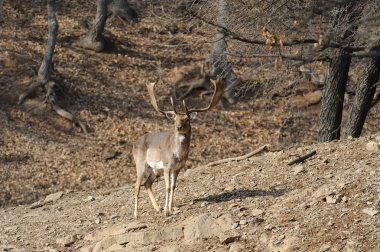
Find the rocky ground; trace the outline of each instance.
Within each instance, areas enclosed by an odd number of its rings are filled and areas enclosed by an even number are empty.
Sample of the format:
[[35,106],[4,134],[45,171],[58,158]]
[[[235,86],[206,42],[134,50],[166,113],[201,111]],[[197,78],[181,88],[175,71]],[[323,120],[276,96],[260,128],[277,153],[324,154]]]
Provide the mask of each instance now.
[[[144,132],[162,130],[171,127],[171,123],[155,112],[149,103],[145,85],[146,80],[155,80],[158,74],[162,74],[165,86],[158,87],[159,102],[164,106],[174,89],[174,81],[186,70],[198,66],[209,52],[214,29],[197,21],[176,23],[178,30],[173,34],[173,20],[164,16],[173,9],[169,1],[146,8],[150,1],[130,1],[142,17],[141,22],[131,25],[117,19],[107,22],[106,35],[109,41],[105,53],[96,53],[73,47],[72,43],[85,33],[81,25],[82,19],[91,20],[96,10],[93,1],[62,1],[59,7],[58,19],[60,23],[59,37],[54,60],[60,86],[59,98],[63,106],[86,123],[91,131],[86,136],[70,123],[59,117],[43,103],[43,92],[21,105],[17,104],[18,95],[36,80],[36,73],[45,48],[47,27],[44,1],[15,1],[3,3],[0,19],[0,248],[6,251],[65,251],[69,250],[182,251],[379,251],[379,189],[379,129],[379,103],[372,108],[364,128],[363,138],[316,145],[321,84],[303,80],[290,89],[288,85],[296,75],[292,74],[278,82],[272,79],[273,67],[253,72],[253,63],[246,59],[231,58],[235,70],[242,79],[238,103],[225,109],[218,107],[208,113],[200,114],[194,122],[190,157],[186,172],[181,173],[175,197],[175,215],[168,218],[154,211],[144,191],[141,196],[141,219],[132,219],[134,168],[131,153],[132,144]],[[244,160],[208,167],[204,165],[216,160],[244,155],[263,145],[269,145],[268,151]],[[316,149],[317,154],[300,164],[288,165],[288,160]],[[187,100],[191,107],[205,102],[195,93]],[[159,181],[154,187],[162,206],[163,198],[163,182]],[[235,41],[228,41],[232,51],[242,46]]]
[[[133,194],[131,185],[119,188],[75,192],[68,190],[58,192],[30,205],[4,208],[0,210],[1,221],[0,246],[5,251],[64,251],[68,250],[87,251],[380,251],[380,175],[379,136],[366,138],[313,145],[273,152],[268,151],[238,162],[232,162],[210,167],[206,166],[188,170],[181,174],[175,196],[175,210],[173,216],[167,217],[153,209],[144,190],[141,197],[140,216],[138,220],[133,220]],[[303,163],[288,165],[288,161],[313,150],[317,153]],[[164,184],[161,179],[154,187],[159,201],[162,205],[164,198]]]

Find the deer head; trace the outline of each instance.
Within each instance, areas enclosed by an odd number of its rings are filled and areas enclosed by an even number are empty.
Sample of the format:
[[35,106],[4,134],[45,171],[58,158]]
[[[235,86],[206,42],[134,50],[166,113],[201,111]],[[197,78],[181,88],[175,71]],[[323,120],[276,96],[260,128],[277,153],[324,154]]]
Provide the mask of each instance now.
[[209,110],[215,106],[219,101],[223,95],[224,86],[224,82],[223,78],[219,77],[215,80],[210,80],[214,86],[214,91],[210,103],[207,107],[198,109],[189,109],[186,104],[185,100],[182,100],[183,105],[185,112],[183,113],[177,112],[177,111],[174,105],[173,98],[170,98],[171,102],[172,110],[162,110],[158,108],[157,101],[154,91],[155,86],[158,82],[148,83],[147,85],[148,91],[150,98],[151,103],[155,110],[163,114],[170,119],[173,119],[175,122],[176,129],[182,129],[182,127],[190,126],[190,121],[194,119],[198,112],[205,112]]

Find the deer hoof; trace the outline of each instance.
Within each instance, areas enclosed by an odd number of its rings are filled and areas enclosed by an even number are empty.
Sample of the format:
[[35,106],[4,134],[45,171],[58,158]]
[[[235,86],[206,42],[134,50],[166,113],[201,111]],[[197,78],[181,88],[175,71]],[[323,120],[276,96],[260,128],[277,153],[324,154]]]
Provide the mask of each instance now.
[[171,212],[170,211],[165,209],[164,213],[165,211],[165,216],[167,216],[167,217],[171,215]]

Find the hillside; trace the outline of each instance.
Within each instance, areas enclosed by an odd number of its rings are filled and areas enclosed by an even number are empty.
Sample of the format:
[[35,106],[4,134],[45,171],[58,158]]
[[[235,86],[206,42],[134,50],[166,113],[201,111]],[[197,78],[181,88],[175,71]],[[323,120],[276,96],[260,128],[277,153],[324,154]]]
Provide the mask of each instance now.
[[[191,169],[181,174],[175,196],[175,214],[169,218],[156,213],[149,201],[146,192],[142,192],[141,217],[137,220],[133,220],[133,194],[131,185],[120,188],[76,192],[67,190],[30,205],[2,208],[0,212],[2,219],[0,226],[2,231],[0,236],[1,248],[5,251],[67,251],[71,250],[90,251],[380,251],[380,179],[379,169],[380,161],[378,149],[367,150],[369,143],[380,143],[380,136],[294,148],[276,152],[269,151],[238,162],[232,162],[216,166]],[[288,160],[314,149],[318,153],[303,163],[290,166]],[[164,185],[161,179],[154,187],[160,203],[162,204],[164,195]]]
[[[287,76],[281,76],[272,65],[259,64],[250,58],[231,56],[235,71],[241,78],[238,103],[226,108],[217,107],[206,113],[200,113],[192,125],[191,150],[186,172],[181,172],[175,196],[176,214],[168,218],[154,212],[143,189],[141,197],[141,218],[137,221],[132,218],[132,184],[135,178],[135,170],[131,150],[136,139],[145,132],[167,130],[173,124],[155,111],[149,102],[145,84],[161,75],[164,83],[158,87],[159,103],[166,107],[175,88],[174,83],[184,72],[199,66],[211,50],[211,41],[215,28],[196,20],[181,22],[176,19],[176,9],[172,1],[140,1],[130,1],[142,18],[137,24],[128,24],[119,19],[108,20],[106,28],[107,45],[105,52],[97,53],[75,47],[71,44],[85,33],[82,23],[93,19],[96,9],[94,1],[62,1],[58,7],[59,34],[54,60],[54,66],[60,87],[58,94],[62,106],[85,122],[91,132],[86,136],[69,122],[59,117],[43,101],[45,95],[41,92],[21,105],[17,104],[19,94],[36,81],[36,73],[46,46],[47,26],[45,1],[5,1],[1,8],[0,29],[0,249],[7,251],[85,251],[94,250],[156,251],[380,251],[379,155],[376,145],[380,143],[379,133],[380,103],[370,110],[364,129],[363,138],[315,145],[318,130],[321,84],[302,79],[293,87],[288,86],[300,73],[294,72]],[[264,145],[269,145],[269,151],[238,162],[233,162],[206,168],[207,163],[226,158],[244,155]],[[288,160],[316,149],[317,154],[302,164],[287,165]],[[185,101],[193,107],[207,103],[195,92]],[[163,180],[153,185],[162,206],[163,199]],[[228,40],[229,49],[235,53],[244,45],[233,40]],[[349,90],[354,90],[355,72],[350,74]],[[350,98],[347,94],[343,123],[345,123]],[[178,29],[173,32],[173,19]],[[368,142],[375,143],[369,151]],[[317,68],[323,72],[323,65]]]

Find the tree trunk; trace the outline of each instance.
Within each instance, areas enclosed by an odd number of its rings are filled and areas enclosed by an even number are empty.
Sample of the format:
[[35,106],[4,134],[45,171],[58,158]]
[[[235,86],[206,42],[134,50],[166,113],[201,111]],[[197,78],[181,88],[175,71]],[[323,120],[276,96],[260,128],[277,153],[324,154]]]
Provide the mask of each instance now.
[[117,16],[125,21],[129,21],[131,23],[137,22],[138,16],[136,12],[131,8],[126,0],[98,0],[97,7],[97,11],[95,19],[89,31],[85,36],[74,43],[74,45],[87,49],[93,50],[99,52],[103,50],[105,46],[105,40],[103,34],[107,18],[110,16],[113,18]]
[[46,84],[48,81],[50,76],[50,72],[52,67],[52,60],[56,43],[58,31],[59,24],[56,18],[56,7],[55,0],[48,0],[47,4],[48,16],[48,22],[49,30],[47,42],[47,47],[40,67],[38,73],[38,83],[42,84]]
[[232,69],[232,64],[228,61],[226,53],[227,53],[227,43],[225,39],[226,35],[224,29],[225,27],[227,30],[228,10],[227,0],[219,0],[218,7],[218,25],[223,28],[219,28],[214,37],[214,41],[212,51],[209,59],[212,64],[212,72],[211,74],[214,78],[219,75],[225,77],[225,90],[222,99],[222,104],[227,106],[227,102],[230,104],[234,104],[236,101],[235,92],[235,88],[238,83],[238,79],[236,75]]
[[380,73],[380,58],[372,58],[368,59],[365,59],[365,63],[359,79],[353,103],[350,109],[349,116],[345,132],[345,137],[351,136],[356,138],[360,137],[364,124],[367,115],[371,106],[371,102],[374,96],[376,89],[375,84],[379,81]]
[[[331,56],[332,59],[329,63],[327,76],[324,85],[322,95],[322,100],[320,116],[319,139],[320,142],[325,142],[334,140],[340,138],[340,134],[343,108],[344,98],[348,77],[349,70],[351,62],[351,57],[342,50],[337,52],[338,56]],[[336,39],[340,40],[346,44],[350,44],[354,33],[357,29],[357,26],[350,26],[355,18],[361,15],[361,7],[356,6],[356,2],[351,2],[347,3],[343,3],[340,7],[333,21],[334,27],[341,29],[348,26],[351,28],[345,30],[341,38],[337,37]]]
[[38,89],[42,87],[47,91],[49,89],[47,84],[49,80],[53,64],[52,61],[58,33],[58,29],[59,25],[56,16],[56,5],[55,0],[47,0],[48,22],[48,32],[47,47],[41,64],[38,72],[37,83],[34,84],[19,96],[18,104],[22,104],[25,100],[35,94]]
[[319,141],[322,142],[330,141],[340,138],[340,131],[344,98],[345,91],[348,78],[348,74],[351,61],[351,57],[346,54],[342,53],[337,59],[334,59],[329,63],[328,72],[325,82],[322,94],[322,100],[320,116]]
[[98,0],[96,17],[90,30],[87,35],[76,42],[75,41],[75,45],[83,48],[93,50],[99,52],[103,50],[105,45],[105,41],[103,35],[104,28],[106,23],[107,15],[108,8],[107,8],[109,1],[110,0]]
[[135,10],[131,8],[127,1],[128,0],[111,0],[108,5],[108,8],[109,16],[111,15],[113,17],[117,16],[130,23],[136,23],[138,19],[138,15]]

